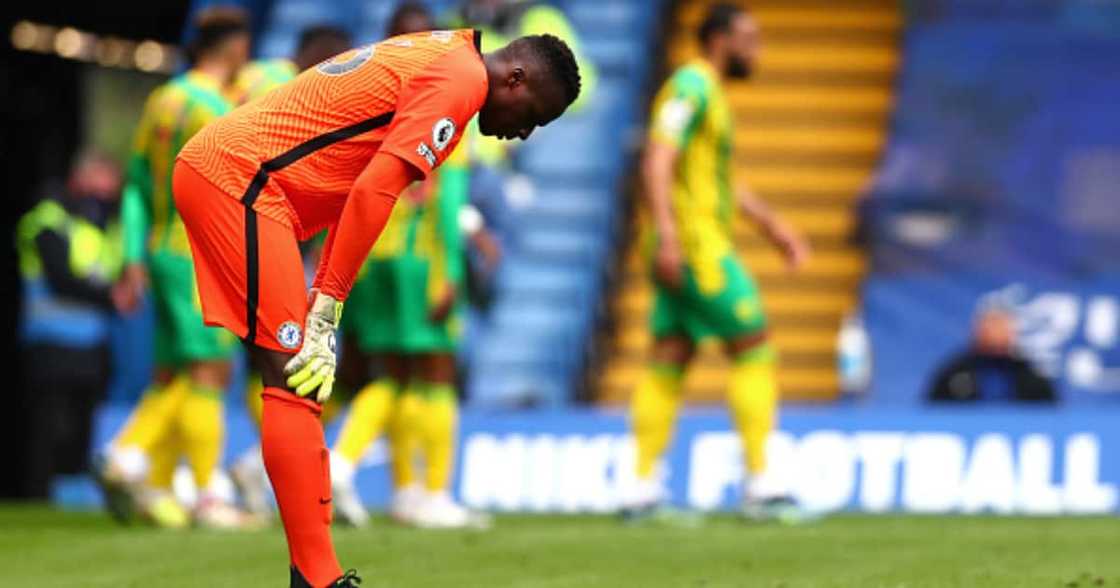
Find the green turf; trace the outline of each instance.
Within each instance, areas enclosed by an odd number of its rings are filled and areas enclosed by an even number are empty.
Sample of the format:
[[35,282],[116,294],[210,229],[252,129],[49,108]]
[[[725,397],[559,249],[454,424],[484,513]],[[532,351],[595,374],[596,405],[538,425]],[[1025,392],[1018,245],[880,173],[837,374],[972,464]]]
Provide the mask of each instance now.
[[[1120,521],[1114,518],[1061,519],[840,516],[802,527],[749,526],[729,517],[714,518],[698,529],[626,527],[607,517],[500,517],[490,532],[425,532],[394,527],[383,521],[370,530],[336,530],[335,538],[344,566],[359,568],[367,586],[416,587],[588,587],[592,586],[741,587],[1083,587],[1104,586],[1120,588]],[[286,552],[280,529],[248,534],[201,532],[163,532],[147,528],[121,528],[98,513],[62,513],[44,507],[0,506],[0,586],[161,587],[286,586]]]

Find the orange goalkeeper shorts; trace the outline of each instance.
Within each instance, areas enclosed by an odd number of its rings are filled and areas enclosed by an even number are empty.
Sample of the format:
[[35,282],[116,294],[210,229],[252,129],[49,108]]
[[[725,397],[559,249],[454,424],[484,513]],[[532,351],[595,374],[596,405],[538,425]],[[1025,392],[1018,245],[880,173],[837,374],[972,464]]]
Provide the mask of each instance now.
[[302,332],[307,309],[307,294],[301,256],[293,229],[273,219],[259,215],[251,208],[252,202],[239,201],[219,189],[189,165],[180,160],[176,162],[173,174],[173,191],[175,203],[186,230],[193,256],[199,295],[205,324],[225,327],[248,344],[293,354],[302,345]]

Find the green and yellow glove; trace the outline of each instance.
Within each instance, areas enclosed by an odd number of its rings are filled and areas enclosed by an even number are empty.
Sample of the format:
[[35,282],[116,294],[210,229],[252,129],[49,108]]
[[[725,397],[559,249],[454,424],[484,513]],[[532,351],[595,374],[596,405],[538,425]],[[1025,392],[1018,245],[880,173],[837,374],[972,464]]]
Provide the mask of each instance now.
[[330,296],[313,289],[311,293],[311,305],[305,321],[304,330],[304,341],[300,351],[285,365],[284,372],[288,377],[286,383],[299,397],[306,397],[317,390],[315,400],[322,405],[330,397],[334,381],[337,361],[336,352],[336,330],[340,320],[343,303]]

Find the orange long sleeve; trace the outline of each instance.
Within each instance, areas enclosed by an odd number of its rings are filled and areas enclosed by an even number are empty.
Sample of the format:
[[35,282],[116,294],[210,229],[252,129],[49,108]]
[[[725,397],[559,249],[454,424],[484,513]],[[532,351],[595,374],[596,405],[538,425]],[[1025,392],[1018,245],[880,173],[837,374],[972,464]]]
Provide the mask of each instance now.
[[422,172],[395,155],[378,152],[355,181],[336,225],[330,230],[314,283],[320,291],[342,301],[347,297],[359,270],[388,220],[399,193],[413,182],[423,177]]

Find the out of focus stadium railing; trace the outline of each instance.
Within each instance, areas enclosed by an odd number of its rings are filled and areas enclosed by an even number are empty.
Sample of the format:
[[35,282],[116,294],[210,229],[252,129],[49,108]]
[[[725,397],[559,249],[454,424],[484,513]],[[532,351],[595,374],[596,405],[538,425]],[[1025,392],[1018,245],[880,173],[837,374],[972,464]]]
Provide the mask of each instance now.
[[[788,274],[778,253],[752,227],[740,226],[736,236],[740,254],[761,285],[763,299],[781,359],[779,377],[784,400],[822,401],[836,398],[838,387],[835,353],[837,332],[843,315],[856,306],[858,284],[864,270],[864,255],[850,240],[854,224],[852,211],[880,158],[892,96],[902,18],[895,1],[863,0],[839,4],[822,0],[757,0],[747,3],[760,24],[763,45],[755,76],[747,83],[731,85],[728,90],[736,122],[736,175],[811,239],[816,255],[800,275]],[[653,292],[635,243],[625,252],[625,274],[613,304],[614,320],[608,362],[599,380],[600,402],[613,405],[625,401],[638,380],[650,343],[647,318]],[[701,402],[723,402],[729,366],[717,347],[704,347],[686,382],[686,398]],[[669,66],[676,66],[696,54],[695,31],[710,1],[680,2],[667,44]]]

